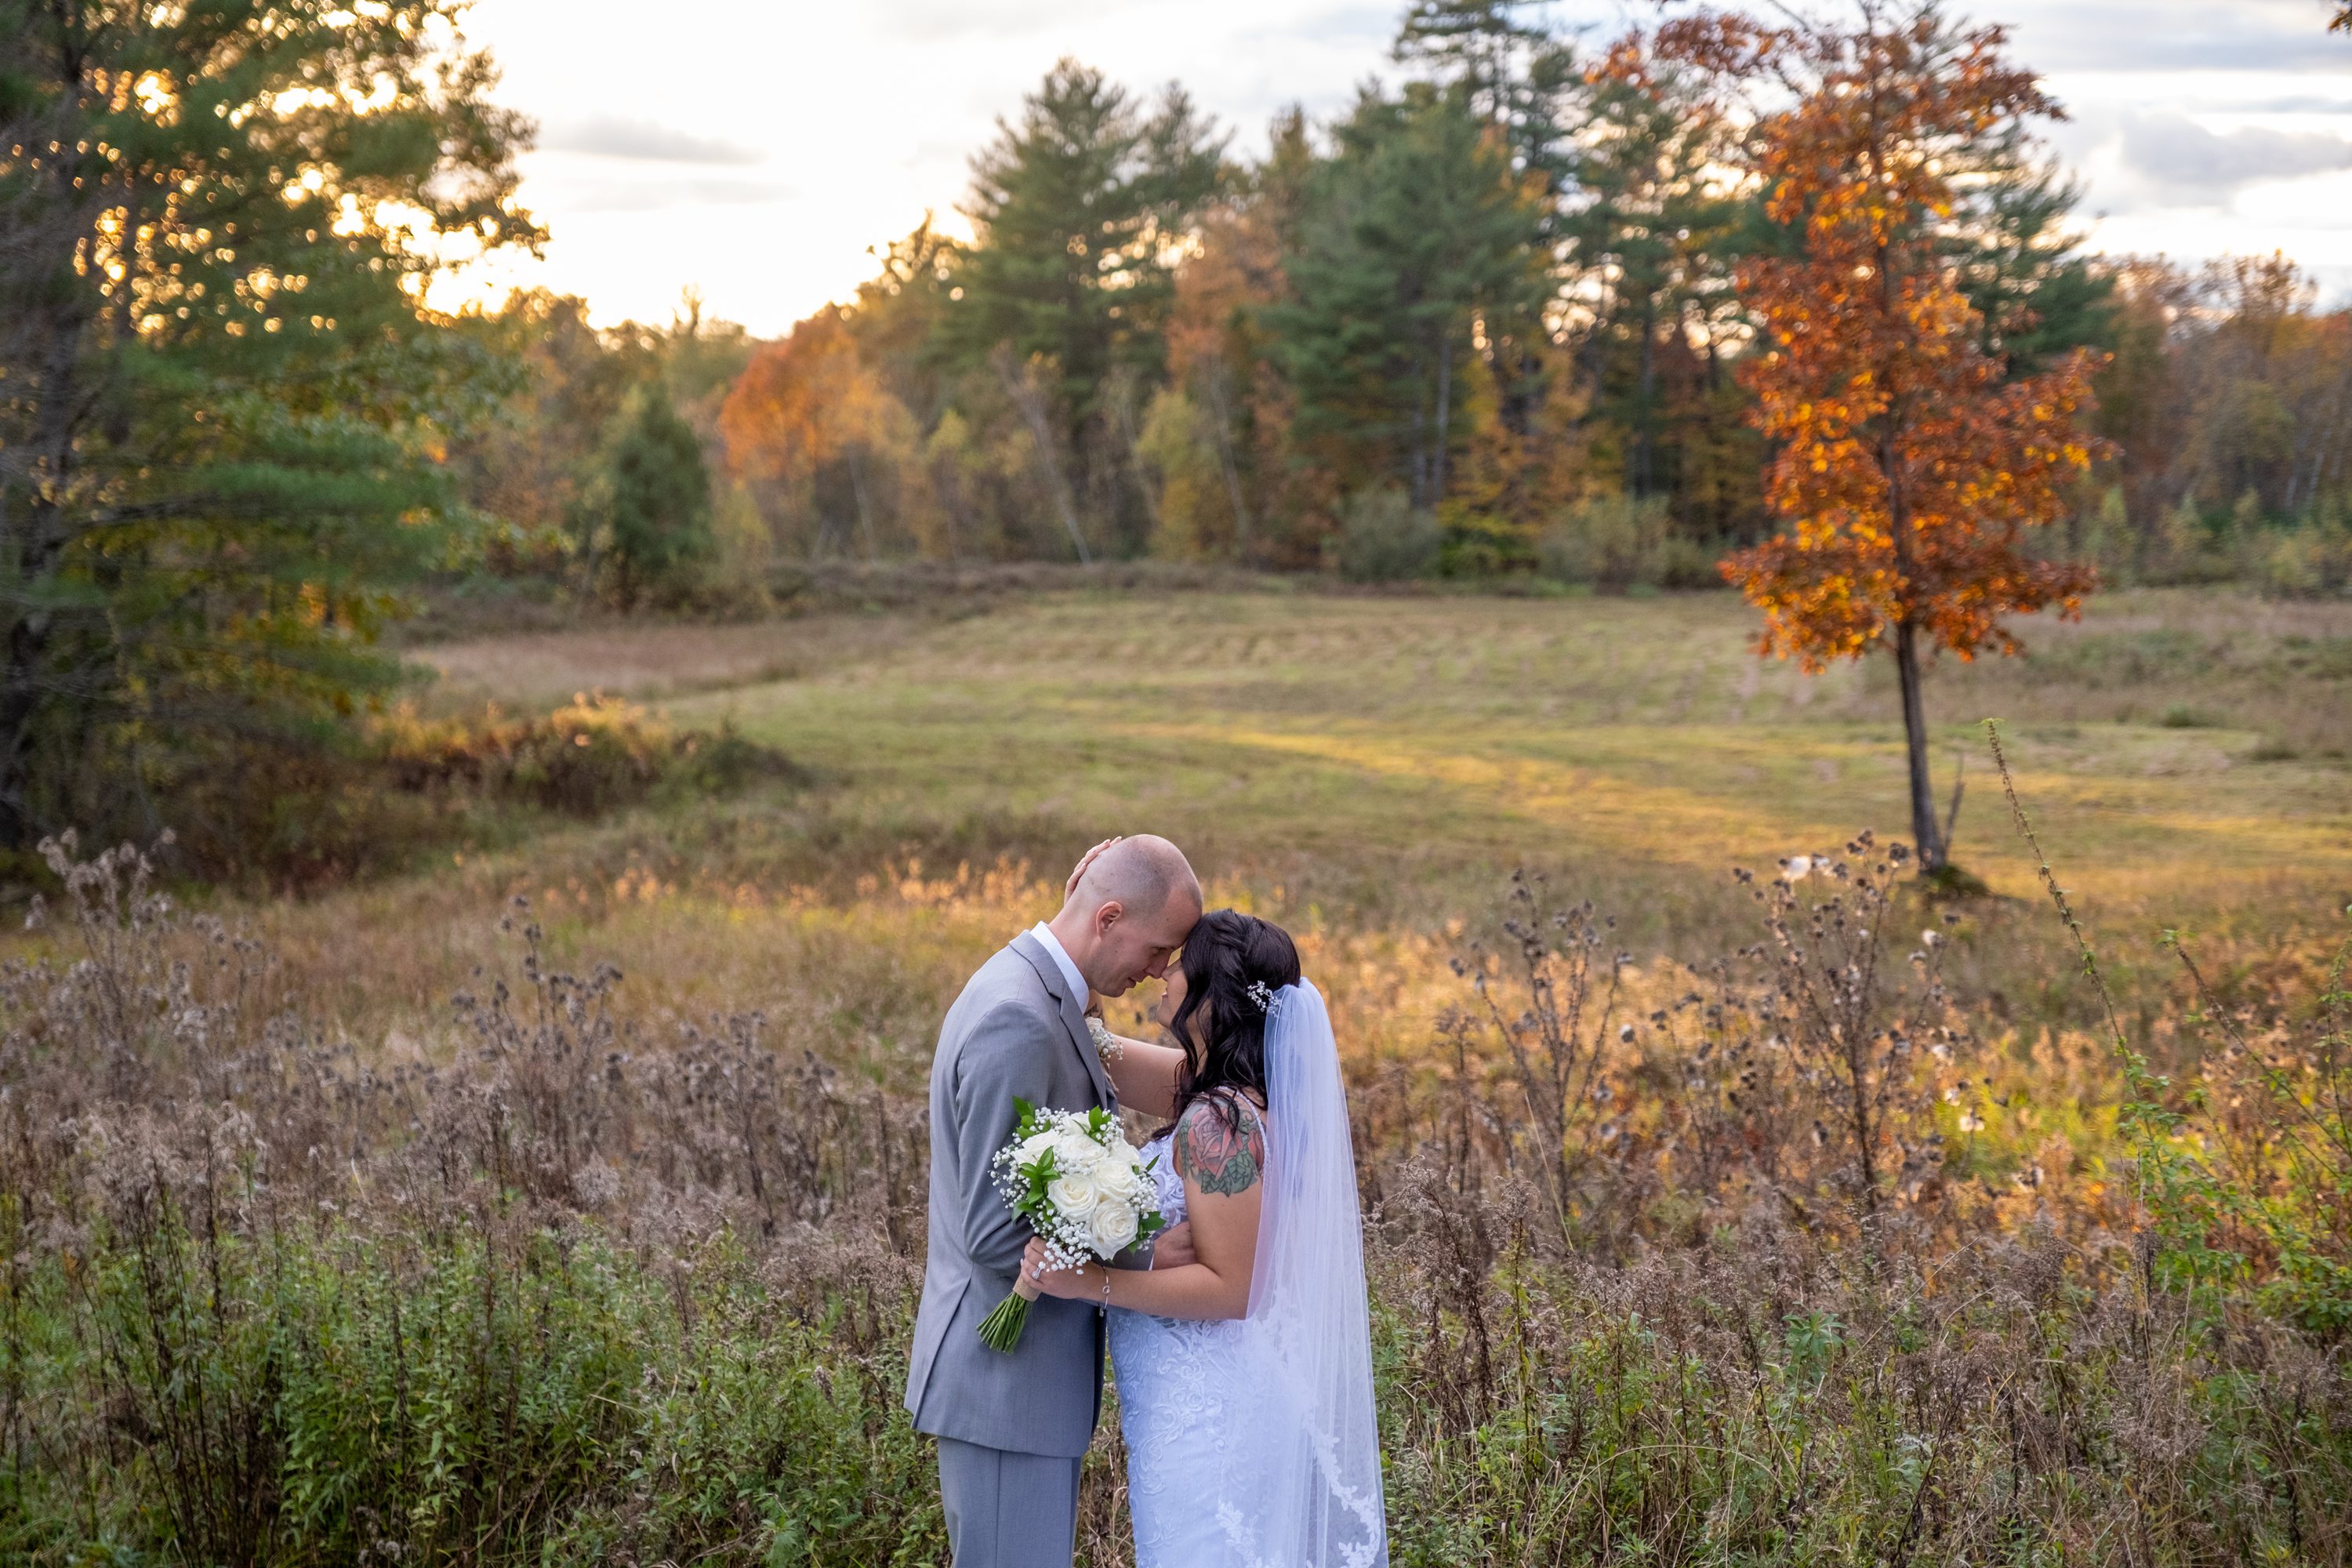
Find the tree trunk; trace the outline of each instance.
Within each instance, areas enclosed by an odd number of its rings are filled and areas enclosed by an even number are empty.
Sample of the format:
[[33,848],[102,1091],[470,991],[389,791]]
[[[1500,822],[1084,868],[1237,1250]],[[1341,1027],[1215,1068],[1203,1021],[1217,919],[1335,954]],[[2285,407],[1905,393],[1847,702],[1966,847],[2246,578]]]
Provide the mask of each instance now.
[[1212,365],[1203,378],[1214,417],[1219,456],[1234,519],[1236,555],[1247,560],[1250,528],[1233,443],[1233,423],[1228,395],[1226,368],[1221,355]]
[[1431,491],[1428,505],[1433,509],[1444,500],[1446,480],[1445,473],[1450,428],[1450,407],[1453,341],[1449,332],[1440,342],[1435,425],[1433,434]]
[[863,471],[863,454],[854,450],[848,458],[853,493],[860,525],[867,548],[869,563],[879,563],[878,542],[872,518]]
[[1082,565],[1091,564],[1091,556],[1079,524],[1069,487],[1054,444],[1051,423],[1043,399],[1026,368],[1014,366],[1009,351],[1002,345],[992,358],[1010,398],[1030,429],[1057,511]]
[[1653,405],[1655,379],[1655,292],[1646,295],[1641,315],[1642,342],[1638,363],[1636,404],[1638,409],[1631,489],[1636,499],[1647,499],[1654,490],[1654,426]]
[[1128,458],[1131,476],[1145,510],[1147,521],[1153,534],[1161,531],[1161,502],[1148,473],[1135,426],[1131,401],[1132,382],[1124,372],[1113,379],[1108,396]]
[[1941,870],[1946,862],[1946,849],[1936,811],[1930,773],[1927,729],[1922,693],[1916,627],[1906,619],[1897,625],[1895,647],[1906,731],[1913,834],[1923,871]]
[[22,848],[43,830],[33,816],[35,725],[46,700],[54,698],[60,683],[51,647],[58,613],[45,601],[54,595],[56,575],[78,529],[68,509],[77,482],[79,438],[96,399],[89,396],[82,363],[85,335],[90,325],[86,312],[62,300],[51,303],[34,318],[46,338],[30,356],[39,367],[31,387],[33,437],[23,463],[25,505],[0,514],[9,528],[0,542],[0,567],[11,581],[4,668],[0,667],[0,845]]

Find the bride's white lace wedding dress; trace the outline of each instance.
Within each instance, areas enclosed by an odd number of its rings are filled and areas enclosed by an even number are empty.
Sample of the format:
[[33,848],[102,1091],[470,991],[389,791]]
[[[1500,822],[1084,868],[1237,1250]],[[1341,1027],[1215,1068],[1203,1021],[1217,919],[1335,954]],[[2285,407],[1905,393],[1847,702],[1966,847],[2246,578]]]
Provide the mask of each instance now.
[[[1129,1498],[1139,1568],[1382,1568],[1387,1556],[1352,1151],[1335,1047],[1320,996],[1307,984],[1280,991],[1269,1016],[1266,1185],[1247,1318],[1192,1322],[1113,1310],[1108,1336],[1129,1458]],[[1148,1144],[1161,1211],[1171,1225],[1186,1215],[1183,1187],[1164,1134]]]
[[[1254,1563],[1249,1521],[1260,1511],[1251,1485],[1253,1466],[1246,1426],[1252,1404],[1251,1340],[1244,1320],[1181,1321],[1116,1309],[1109,1313],[1109,1346],[1120,1402],[1121,1426],[1129,1452],[1129,1506],[1136,1537],[1137,1568],[1205,1568]],[[1169,1132],[1145,1145],[1158,1187],[1160,1209],[1171,1226],[1186,1217],[1183,1183],[1174,1169]]]

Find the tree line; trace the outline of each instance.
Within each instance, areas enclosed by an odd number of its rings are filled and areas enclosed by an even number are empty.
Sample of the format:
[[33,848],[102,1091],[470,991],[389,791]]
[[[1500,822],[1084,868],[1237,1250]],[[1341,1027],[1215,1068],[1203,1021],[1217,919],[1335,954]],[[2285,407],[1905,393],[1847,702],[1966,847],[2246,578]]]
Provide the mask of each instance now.
[[[1395,39],[1396,72],[1326,124],[1287,111],[1250,159],[1176,87],[1145,100],[1072,60],[1058,64],[974,161],[965,242],[928,223],[884,249],[876,278],[761,350],[725,400],[713,456],[754,507],[774,551],[792,556],[1071,559],[1150,555],[1387,576],[1526,570],[1603,584],[1715,583],[1718,557],[1776,530],[1761,480],[1773,448],[1743,379],[1759,322],[1739,271],[1801,246],[1799,228],[1771,215],[1755,104],[1643,35],[1595,49],[1511,0],[1418,0]],[[2309,283],[2281,258],[2206,268],[2086,255],[2074,226],[2077,190],[2034,134],[2059,106],[2045,101],[1997,114],[1943,149],[1951,205],[1930,226],[1983,350],[2012,381],[2042,373],[2081,348],[2103,354],[2089,425],[2113,449],[2068,495],[2067,525],[2049,546],[2133,577],[2271,572],[2271,530],[2340,520],[2352,473],[2352,345],[2344,311],[2321,312]],[[1924,9],[1929,72],[1956,69],[1969,28]],[[2348,563],[2331,556],[2301,577],[2338,586]]]

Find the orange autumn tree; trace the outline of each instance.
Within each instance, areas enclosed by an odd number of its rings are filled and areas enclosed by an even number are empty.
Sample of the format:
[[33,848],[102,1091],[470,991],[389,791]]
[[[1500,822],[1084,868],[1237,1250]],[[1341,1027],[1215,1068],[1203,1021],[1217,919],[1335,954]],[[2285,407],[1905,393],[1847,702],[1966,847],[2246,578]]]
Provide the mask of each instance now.
[[[865,362],[845,310],[830,304],[798,324],[787,337],[761,350],[729,392],[719,412],[719,426],[730,469],[737,478],[775,492],[771,504],[814,518],[814,552],[854,531],[863,538],[869,557],[884,552],[878,520],[886,482],[896,479],[915,439],[912,417]],[[832,478],[849,500],[846,518],[831,517],[821,481]]]
[[1897,665],[1907,744],[1913,832],[1924,872],[1942,873],[1948,855],[1931,790],[1921,679],[1922,656],[1940,647],[1968,660],[1982,650],[2021,651],[2002,618],[2054,605],[2072,617],[2095,581],[2089,567],[2037,558],[2024,534],[2065,515],[2065,482],[2087,468],[2097,442],[2081,429],[2100,357],[2082,351],[2043,374],[2005,383],[2001,365],[1983,350],[1983,323],[1960,292],[1950,247],[1971,153],[2007,128],[2061,112],[2032,73],[2007,63],[1998,26],[1951,36],[1931,5],[1906,10],[1899,22],[1868,4],[1853,31],[1769,28],[1738,14],[1702,13],[1661,28],[1659,48],[1729,83],[1773,83],[1782,99],[1757,113],[1745,159],[1789,245],[1741,266],[1737,284],[1760,331],[1741,374],[1757,402],[1749,416],[1776,450],[1766,472],[1766,502],[1785,531],[1724,561],[1721,570],[1766,616],[1759,653],[1794,658],[1809,672],[1880,648]]

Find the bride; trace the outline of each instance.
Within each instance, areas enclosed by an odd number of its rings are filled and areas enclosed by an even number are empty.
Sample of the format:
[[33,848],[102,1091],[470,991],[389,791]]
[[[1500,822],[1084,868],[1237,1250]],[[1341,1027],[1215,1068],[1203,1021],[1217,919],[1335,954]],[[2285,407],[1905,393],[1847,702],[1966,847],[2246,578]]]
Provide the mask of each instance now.
[[1124,1105],[1173,1121],[1147,1148],[1167,1220],[1190,1222],[1192,1261],[1048,1270],[1034,1241],[1023,1264],[1045,1293],[1107,1305],[1111,1354],[1120,1396],[1138,1568],[1376,1568],[1388,1561],[1351,1131],[1330,1023],[1320,993],[1302,978],[1295,944],[1278,926],[1230,910],[1206,913],[1187,939],[1157,1014],[1176,1047],[1124,1039],[1094,1022],[1095,1040]]

